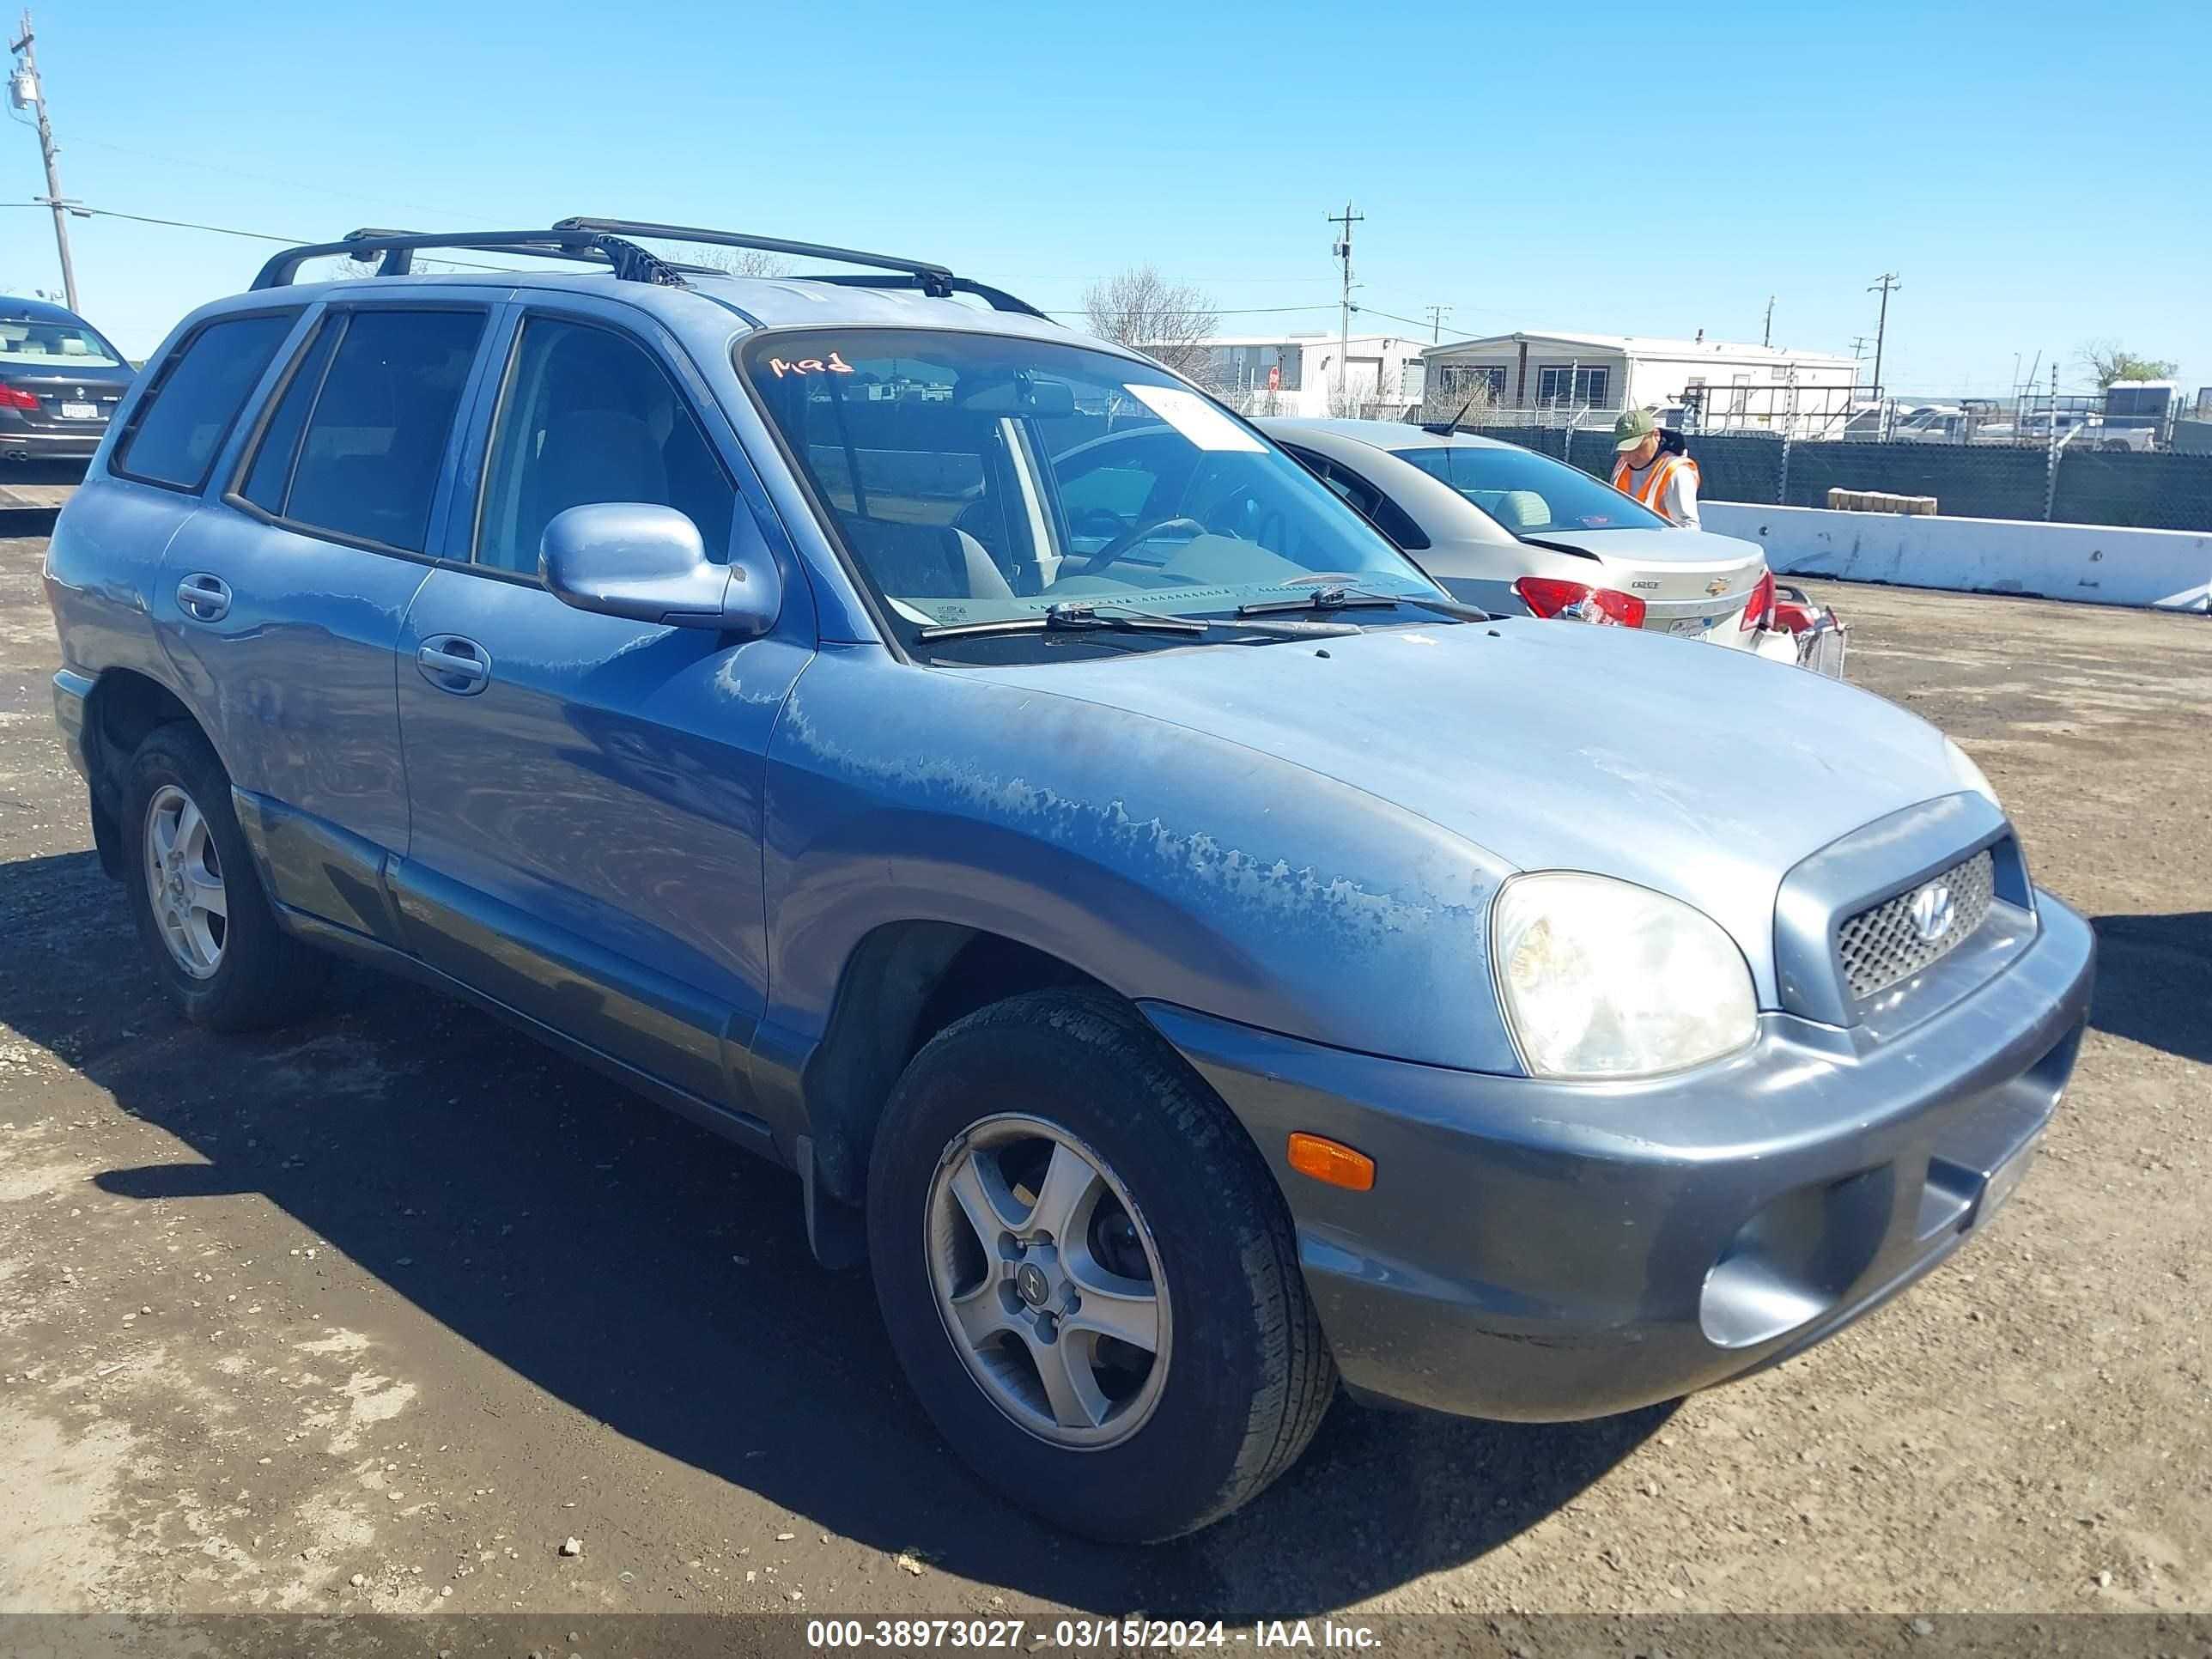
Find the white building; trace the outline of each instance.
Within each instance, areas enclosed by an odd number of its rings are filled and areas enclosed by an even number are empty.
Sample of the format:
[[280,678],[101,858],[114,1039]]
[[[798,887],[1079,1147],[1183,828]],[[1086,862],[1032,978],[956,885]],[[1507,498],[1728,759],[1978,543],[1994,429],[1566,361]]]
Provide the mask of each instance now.
[[1859,364],[1849,356],[1711,340],[1557,332],[1518,332],[1430,346],[1422,354],[1436,402],[1483,394],[1491,408],[1553,410],[1569,417],[1586,409],[1590,417],[1638,407],[1674,412],[1669,424],[1683,420],[1704,431],[1753,429],[1802,436],[1829,435],[1850,416]]
[[[1376,403],[1402,404],[1419,397],[1421,357],[1426,343],[1409,337],[1353,334],[1346,343],[1335,333],[1219,337],[1203,343],[1213,352],[1212,383],[1226,399],[1249,414],[1319,416],[1337,413],[1358,413],[1358,407]],[[1344,358],[1346,399],[1356,407],[1340,411],[1331,405],[1339,391],[1339,357]]]

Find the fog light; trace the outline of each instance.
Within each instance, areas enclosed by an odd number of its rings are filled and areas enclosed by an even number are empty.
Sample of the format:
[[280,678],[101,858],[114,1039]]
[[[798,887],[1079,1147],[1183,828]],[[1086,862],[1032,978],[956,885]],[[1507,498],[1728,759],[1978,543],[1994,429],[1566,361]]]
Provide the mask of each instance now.
[[1699,1303],[1700,1328],[1708,1341],[1732,1350],[1759,1346],[1808,1324],[1837,1307],[1875,1258],[1887,1230],[1894,1203],[1894,1170],[1887,1165],[1838,1181],[1797,1188],[1769,1202],[1730,1239],[1705,1283]]

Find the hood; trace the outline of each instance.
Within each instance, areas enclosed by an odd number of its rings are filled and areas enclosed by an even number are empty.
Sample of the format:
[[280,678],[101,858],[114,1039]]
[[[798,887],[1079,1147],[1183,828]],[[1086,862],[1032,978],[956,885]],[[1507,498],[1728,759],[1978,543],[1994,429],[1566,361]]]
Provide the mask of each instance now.
[[1774,902],[1782,876],[1812,852],[1889,812],[1979,784],[1933,726],[1869,692],[1794,667],[1635,630],[1503,618],[1493,623],[1383,628],[1357,636],[1253,647],[1216,645],[1131,654],[1109,660],[958,670],[1041,695],[1076,698],[1216,736],[1343,783],[1431,821],[1519,869],[1571,869],[1610,875],[1678,896],[1714,917],[1740,942],[1770,1003]]

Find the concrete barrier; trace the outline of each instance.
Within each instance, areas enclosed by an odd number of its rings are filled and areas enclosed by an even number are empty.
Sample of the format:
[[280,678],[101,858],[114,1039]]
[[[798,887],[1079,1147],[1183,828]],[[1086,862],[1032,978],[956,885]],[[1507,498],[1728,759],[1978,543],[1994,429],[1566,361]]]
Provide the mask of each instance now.
[[1851,512],[1704,501],[1699,510],[1704,529],[1761,543],[1775,572],[1954,590],[2027,595],[2082,602],[2206,613],[2212,609],[2212,532]]

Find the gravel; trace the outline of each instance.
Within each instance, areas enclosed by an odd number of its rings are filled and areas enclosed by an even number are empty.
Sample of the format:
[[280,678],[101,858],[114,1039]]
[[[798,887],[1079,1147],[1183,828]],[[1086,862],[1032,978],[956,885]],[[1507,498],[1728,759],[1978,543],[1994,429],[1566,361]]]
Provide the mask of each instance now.
[[[327,1012],[292,1030],[223,1038],[182,1025],[155,994],[118,889],[96,869],[81,792],[51,732],[54,639],[37,592],[38,543],[0,541],[0,1607],[196,1613],[372,1606],[380,1612],[770,1611],[903,1617],[1129,1609],[1240,1621],[1330,1612],[1878,1611],[1939,1625],[1948,1611],[2212,1608],[2212,1413],[2204,1229],[2212,1137],[2212,629],[2201,618],[1823,584],[1856,626],[1853,678],[1944,726],[1981,763],[2017,818],[2038,879],[2098,921],[2102,959],[2094,1024],[2045,1153],[1991,1233],[1893,1305],[1780,1370],[1626,1419],[1553,1426],[1468,1423],[1336,1407],[1304,1462],[1246,1511],[1194,1539],[1153,1551],[1106,1550],[1047,1533],[975,1486],[911,1403],[884,1345],[866,1273],[824,1274],[805,1253],[796,1183],[483,1017],[410,986],[342,970]],[[1742,731],[1744,764],[1758,764],[1756,713],[1715,708]],[[355,1571],[365,1559],[430,1563],[426,1574]],[[779,1543],[765,1571],[735,1539]],[[527,1549],[555,1515],[563,1547]]]

